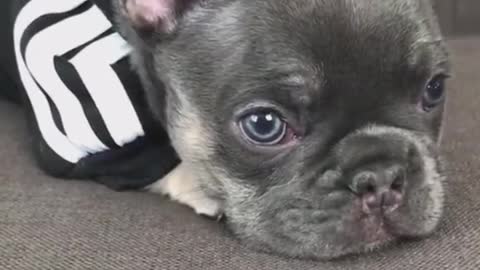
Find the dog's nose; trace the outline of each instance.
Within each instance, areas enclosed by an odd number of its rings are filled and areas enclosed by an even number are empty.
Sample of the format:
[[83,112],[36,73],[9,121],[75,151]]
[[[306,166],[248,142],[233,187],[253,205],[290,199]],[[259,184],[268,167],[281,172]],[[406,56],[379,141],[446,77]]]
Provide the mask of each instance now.
[[384,213],[389,213],[399,208],[405,199],[406,195],[405,191],[409,181],[411,172],[410,167],[418,162],[418,151],[415,146],[406,139],[397,134],[387,134],[380,136],[359,132],[342,140],[335,149],[335,155],[336,167],[345,175],[339,179],[339,187],[348,186],[352,192],[356,194],[362,203],[363,212],[367,214],[375,213],[379,212]]
[[356,195],[360,197],[362,204],[362,209],[364,213],[369,214],[379,212],[388,213],[397,209],[402,204],[406,180],[405,168],[397,164],[390,164],[388,165],[380,165],[370,166],[364,170],[360,170],[353,176],[351,188]]

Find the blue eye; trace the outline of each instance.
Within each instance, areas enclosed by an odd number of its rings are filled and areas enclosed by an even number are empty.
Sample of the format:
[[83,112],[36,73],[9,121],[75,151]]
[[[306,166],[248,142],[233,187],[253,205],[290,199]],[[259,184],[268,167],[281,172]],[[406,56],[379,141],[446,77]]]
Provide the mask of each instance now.
[[425,111],[429,111],[440,104],[444,99],[445,93],[445,76],[437,75],[439,76],[434,77],[428,84],[425,89],[422,98],[422,107]]
[[280,143],[286,137],[287,129],[287,124],[283,120],[276,112],[272,111],[261,111],[257,112],[251,113],[240,119],[239,123],[241,130],[246,139],[255,144],[260,145],[272,146]]

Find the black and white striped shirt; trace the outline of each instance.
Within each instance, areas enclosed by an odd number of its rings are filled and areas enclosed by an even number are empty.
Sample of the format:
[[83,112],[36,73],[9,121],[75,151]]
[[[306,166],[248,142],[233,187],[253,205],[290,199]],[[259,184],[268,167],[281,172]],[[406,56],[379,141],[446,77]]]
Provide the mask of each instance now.
[[[163,131],[158,131],[143,99],[141,86],[137,76],[131,71],[127,58],[131,49],[113,26],[110,0],[63,0],[59,1],[43,0],[2,0],[9,3],[8,10],[13,14],[11,26],[14,56],[17,68],[19,81],[26,94],[41,142],[47,147],[51,156],[51,162],[62,162],[73,172],[72,177],[119,176],[135,179],[136,175],[143,178],[142,183],[129,182],[129,185],[141,187],[166,173],[177,161]],[[156,146],[159,152],[152,153]],[[91,159],[94,165],[87,165]]]

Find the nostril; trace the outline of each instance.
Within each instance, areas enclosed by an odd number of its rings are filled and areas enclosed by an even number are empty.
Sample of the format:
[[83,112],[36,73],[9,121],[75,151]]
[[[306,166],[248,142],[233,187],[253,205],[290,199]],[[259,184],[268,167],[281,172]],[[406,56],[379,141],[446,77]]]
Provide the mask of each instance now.
[[371,184],[373,183],[368,183],[367,185],[366,183],[365,189],[366,193],[374,193],[376,192],[376,188],[375,185]]
[[400,192],[403,190],[405,183],[405,174],[402,172],[395,176],[390,188],[391,188],[391,190]]
[[376,193],[377,189],[377,175],[374,173],[369,171],[366,171],[359,173],[353,178],[353,182],[351,188],[352,191],[357,194],[360,195],[367,193]]
[[404,183],[403,178],[399,177],[397,177],[394,181],[391,186],[391,189],[395,191],[401,191],[403,188]]

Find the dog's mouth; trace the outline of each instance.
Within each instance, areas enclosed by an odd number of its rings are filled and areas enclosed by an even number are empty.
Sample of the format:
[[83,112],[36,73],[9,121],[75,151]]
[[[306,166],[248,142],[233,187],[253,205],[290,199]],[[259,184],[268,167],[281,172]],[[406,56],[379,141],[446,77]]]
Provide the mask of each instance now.
[[[365,213],[361,206],[358,198],[348,201],[340,209],[317,210],[299,208],[289,211],[280,210],[275,218],[266,222],[263,233],[254,239],[249,237],[249,241],[254,242],[254,246],[266,246],[268,251],[301,258],[330,259],[340,258],[350,254],[363,253],[377,250],[406,239],[420,239],[431,234],[439,219],[431,215],[429,203],[420,203],[415,194],[408,198],[408,202],[394,210]],[[430,194],[424,194],[420,196],[430,196]],[[323,212],[328,213],[323,216]],[[258,245],[258,241],[263,242]]]
[[394,235],[390,234],[383,220],[376,220],[376,218],[371,218],[364,221],[363,224],[364,232],[363,230],[365,242],[368,246],[372,246],[379,245],[394,239]]
[[395,223],[388,217],[391,212],[387,213],[382,210],[375,213],[365,214],[357,210],[356,212],[360,213],[358,220],[354,222],[353,226],[358,226],[358,238],[363,242],[364,242],[367,249],[372,249],[376,247],[381,246],[394,240],[399,237],[395,233]]
[[357,220],[350,225],[353,227],[352,232],[356,232],[353,238],[355,238],[364,245],[364,251],[372,251],[383,247],[393,242],[415,239],[425,236],[431,232],[421,232],[421,233],[414,228],[409,228],[402,223],[401,218],[408,219],[410,218],[401,215],[403,214],[394,210],[386,212],[382,211],[366,215],[362,213]]

